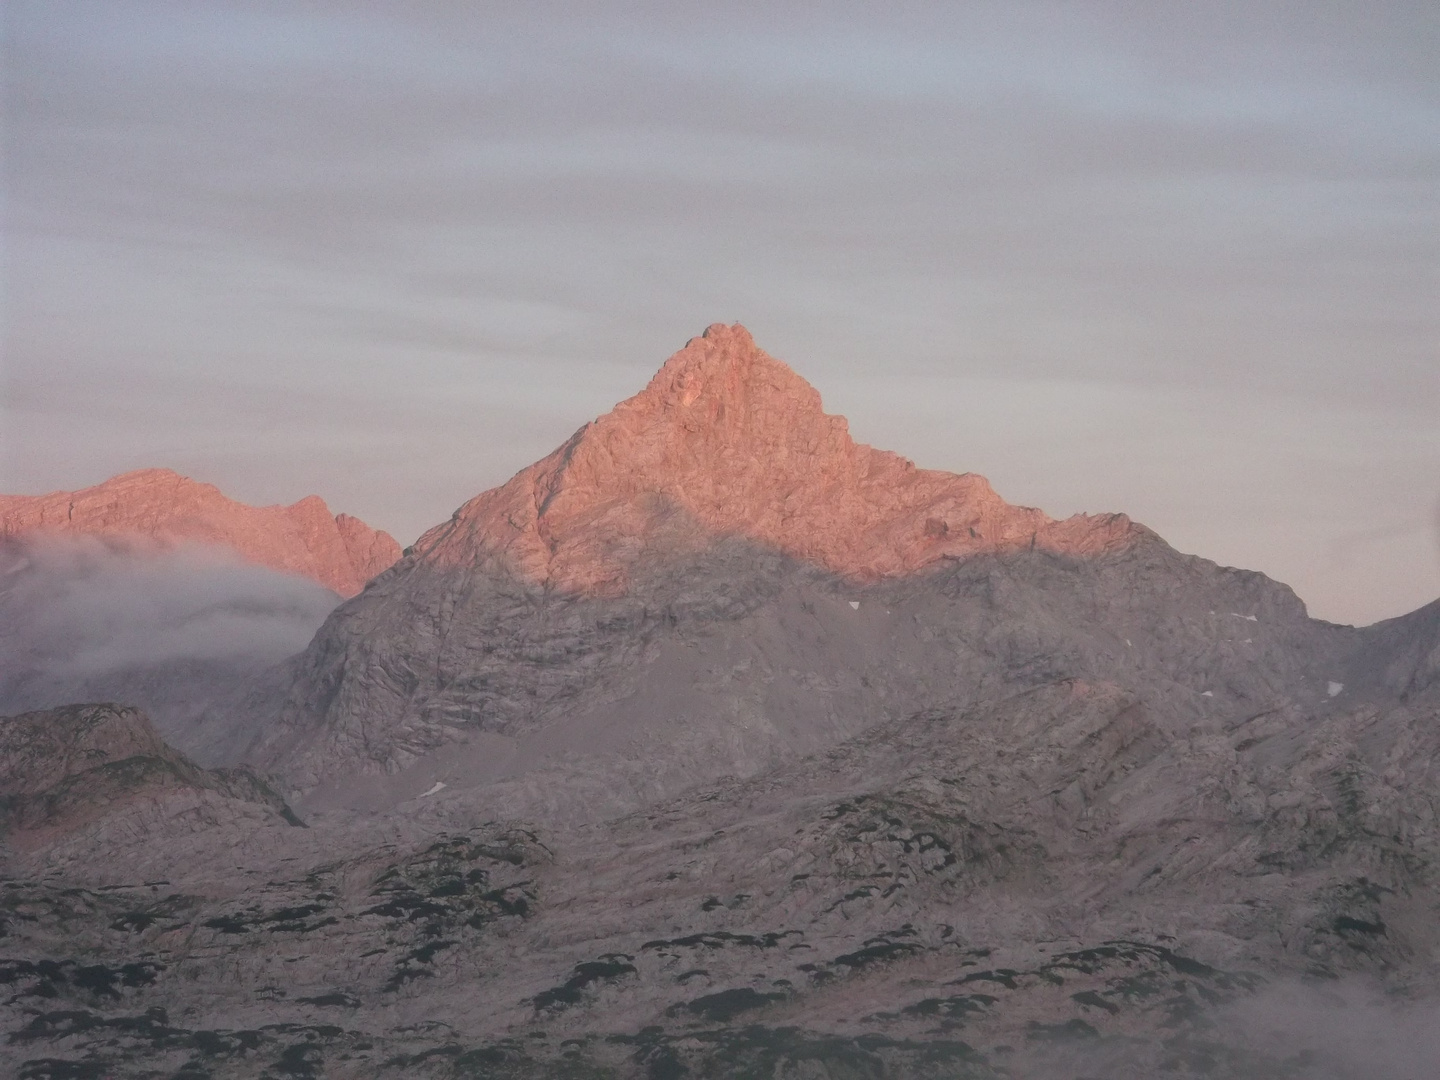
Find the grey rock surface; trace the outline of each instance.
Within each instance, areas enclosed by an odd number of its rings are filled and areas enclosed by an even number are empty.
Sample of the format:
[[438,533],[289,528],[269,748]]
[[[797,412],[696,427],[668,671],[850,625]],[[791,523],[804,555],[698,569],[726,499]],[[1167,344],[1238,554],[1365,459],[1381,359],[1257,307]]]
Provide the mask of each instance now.
[[1154,537],[1123,551],[1088,558],[1033,551],[974,556],[916,576],[861,586],[740,540],[723,541],[702,554],[650,565],[622,598],[586,597],[543,590],[490,566],[443,574],[410,557],[335,612],[293,667],[292,692],[277,723],[268,727],[250,760],[282,775],[310,805],[379,808],[442,783],[472,790],[493,810],[506,806],[546,820],[611,815],[725,775],[750,775],[847,738],[884,719],[937,707],[953,708],[1065,677],[1112,681],[1135,691],[1175,734],[1197,725],[1214,729],[1280,704],[1329,708],[1331,685],[1390,693],[1381,668],[1399,654],[1386,635],[1412,642],[1408,627],[1365,631],[1313,621],[1289,589],[1262,576],[1179,554]]
[[[248,768],[205,770],[166,744],[140,710],[112,704],[93,704],[27,713],[0,719],[0,824],[6,843],[22,851],[48,848],[59,838],[92,827],[110,831],[122,817],[132,826],[147,819],[167,820],[177,815],[194,817],[197,807],[208,808],[199,816],[206,823],[228,819],[232,811],[264,820],[276,818],[292,825],[299,823],[281,797]],[[103,849],[96,853],[105,862]]]

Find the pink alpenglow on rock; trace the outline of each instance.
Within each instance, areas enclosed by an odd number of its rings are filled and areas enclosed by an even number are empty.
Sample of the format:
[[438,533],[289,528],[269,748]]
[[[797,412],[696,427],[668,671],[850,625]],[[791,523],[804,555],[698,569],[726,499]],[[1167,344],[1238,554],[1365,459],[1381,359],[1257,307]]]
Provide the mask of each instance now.
[[1077,516],[1057,522],[1035,509],[1008,505],[980,475],[920,469],[904,457],[854,442],[844,418],[824,413],[818,392],[790,368],[759,349],[744,326],[715,324],[669,359],[644,390],[584,427],[554,453],[461,507],[449,521],[427,532],[415,546],[420,558],[446,567],[497,558],[524,577],[566,590],[597,594],[621,593],[641,551],[674,544],[699,546],[718,536],[741,535],[860,582],[911,574],[947,558],[1024,547],[1091,555],[1127,545],[1146,532],[1123,515]]
[[167,469],[146,469],[123,474],[84,490],[35,496],[0,496],[0,536],[18,536],[47,533],[79,534],[118,539],[140,539],[168,547],[187,542],[227,547],[247,561],[276,570],[307,577],[346,597],[356,595],[368,580],[388,568],[401,556],[400,547],[391,536],[345,514],[333,515],[320,497],[311,495],[289,506],[254,507],[229,499],[212,485],[198,482]]

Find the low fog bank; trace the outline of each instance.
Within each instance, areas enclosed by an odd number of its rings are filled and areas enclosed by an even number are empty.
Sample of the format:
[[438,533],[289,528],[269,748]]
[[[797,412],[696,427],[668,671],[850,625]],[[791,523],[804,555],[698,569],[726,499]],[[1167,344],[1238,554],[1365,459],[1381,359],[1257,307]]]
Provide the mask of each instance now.
[[237,757],[251,723],[231,724],[279,682],[276,665],[303,649],[341,598],[312,581],[243,563],[226,550],[197,546],[167,549],[92,537],[50,537],[0,541],[0,715],[82,701],[113,700],[145,708],[169,742],[210,764]]
[[5,623],[0,632],[0,678],[24,664],[58,675],[90,676],[169,661],[243,659],[270,664],[303,649],[328,614],[339,602],[339,596],[312,581],[240,562],[223,549],[189,546],[169,550],[84,537],[54,537],[8,543],[0,551],[0,607]]
[[1415,1000],[1396,996],[1379,986],[1356,979],[1347,980],[1279,983],[1221,1012],[1219,1021],[1251,1048],[1269,1058],[1298,1066],[1296,1074],[1310,1080],[1433,1080],[1440,1075],[1440,999]]
[[1220,1080],[1433,1080],[1440,1075],[1440,998],[1406,998],[1356,976],[1337,980],[1276,980],[1258,991],[1182,1023],[1163,1023],[1142,1035],[1098,1035],[1093,1031],[1048,1043],[1035,1041],[1004,1062],[1015,1080],[1149,1080],[1157,1076],[1205,1076]]

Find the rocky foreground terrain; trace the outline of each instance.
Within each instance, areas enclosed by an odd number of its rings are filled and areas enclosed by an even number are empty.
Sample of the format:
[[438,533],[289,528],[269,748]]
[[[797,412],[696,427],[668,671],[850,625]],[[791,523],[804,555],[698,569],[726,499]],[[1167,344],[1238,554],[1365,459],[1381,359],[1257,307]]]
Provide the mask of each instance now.
[[735,327],[714,327],[669,361],[648,388],[504,486],[475,498],[328,618],[308,646],[255,684],[226,690],[232,768],[202,768],[170,748],[133,708],[76,705],[0,720],[0,815],[5,833],[0,976],[7,983],[4,1067],[18,1077],[855,1078],[1432,1077],[1440,1066],[1440,603],[1363,630],[1316,622],[1283,584],[1182,554],[1119,514],[1058,522],[1002,502],[981,478],[928,472],[853,442],[808,386]]

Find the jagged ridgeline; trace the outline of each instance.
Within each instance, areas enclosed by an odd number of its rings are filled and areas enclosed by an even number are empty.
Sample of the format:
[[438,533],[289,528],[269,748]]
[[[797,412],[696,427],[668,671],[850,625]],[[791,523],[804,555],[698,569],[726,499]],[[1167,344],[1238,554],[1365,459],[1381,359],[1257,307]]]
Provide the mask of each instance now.
[[0,978],[7,982],[5,1066],[17,1076],[643,1078],[1336,1078],[1429,1076],[1440,942],[1440,604],[1366,630],[1317,622],[1285,585],[1178,552],[1121,514],[1052,519],[1006,503],[978,476],[934,472],[854,442],[811,387],[736,327],[715,326],[671,358],[646,388],[504,485],[474,498],[329,616],[308,647],[216,713],[216,746],[248,747],[248,770],[203,769],[168,747],[133,709],[88,705],[0,721],[6,862]]

